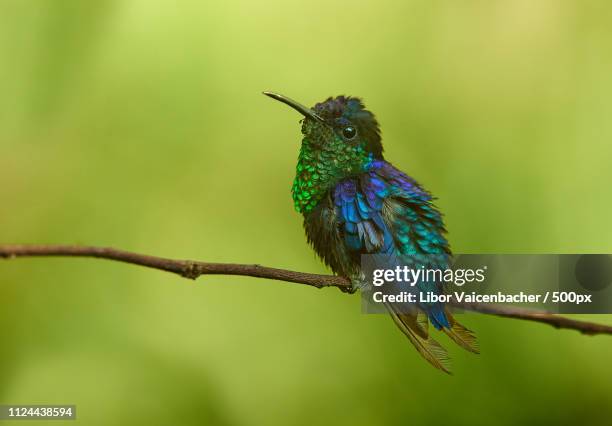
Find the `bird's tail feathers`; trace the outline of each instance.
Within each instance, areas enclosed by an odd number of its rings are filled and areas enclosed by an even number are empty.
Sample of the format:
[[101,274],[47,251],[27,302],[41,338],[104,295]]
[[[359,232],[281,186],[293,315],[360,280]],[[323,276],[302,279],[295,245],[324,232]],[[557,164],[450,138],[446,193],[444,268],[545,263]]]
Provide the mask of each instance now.
[[427,328],[427,320],[416,314],[398,313],[393,309],[393,305],[389,304],[387,307],[393,320],[403,333],[405,334],[416,349],[425,359],[435,367],[451,375],[451,366],[450,359],[447,352],[439,343],[429,336]]
[[446,309],[446,316],[451,327],[442,329],[453,341],[466,350],[473,353],[478,354],[480,353],[478,341],[474,333],[470,330],[462,325],[453,317],[448,309]]

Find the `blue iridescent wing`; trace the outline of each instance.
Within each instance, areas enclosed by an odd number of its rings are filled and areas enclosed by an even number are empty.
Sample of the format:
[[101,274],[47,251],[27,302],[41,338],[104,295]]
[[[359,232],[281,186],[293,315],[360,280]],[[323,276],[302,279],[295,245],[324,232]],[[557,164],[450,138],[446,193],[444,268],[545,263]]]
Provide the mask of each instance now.
[[[348,179],[338,184],[334,193],[336,212],[342,232],[344,243],[348,250],[356,256],[363,254],[382,254],[398,259],[396,263],[414,267],[445,268],[448,262],[449,251],[447,242],[443,235],[445,231],[441,216],[431,202],[431,196],[414,181],[388,163],[381,162],[369,172],[364,174],[358,178]],[[437,329],[450,326],[440,303],[422,306]],[[420,290],[440,292],[435,283],[426,284],[419,283]]]
[[[431,195],[406,175],[388,163],[381,161],[374,164],[373,169],[357,178],[348,179],[339,183],[334,192],[335,215],[340,230],[339,234],[348,252],[353,254],[353,262],[360,262],[361,254],[382,254],[391,259],[397,259],[397,264],[419,267],[445,269],[448,265],[450,253],[442,217],[433,204]],[[457,322],[441,303],[419,304],[425,315],[410,314],[403,310],[399,312],[396,306],[388,305],[389,312],[397,325],[408,337],[415,347],[430,363],[446,372],[450,371],[449,359],[445,350],[429,336],[427,328],[428,322],[441,329],[460,345],[469,351],[478,352],[476,340],[473,334]],[[441,284],[420,282],[418,286],[420,291],[442,292]]]

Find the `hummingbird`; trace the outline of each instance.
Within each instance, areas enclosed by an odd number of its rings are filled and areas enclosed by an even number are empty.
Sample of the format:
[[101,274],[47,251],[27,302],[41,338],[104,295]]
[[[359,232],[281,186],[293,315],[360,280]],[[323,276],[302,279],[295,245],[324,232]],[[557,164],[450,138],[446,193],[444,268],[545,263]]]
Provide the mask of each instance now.
[[[331,97],[309,108],[283,95],[265,91],[264,94],[291,107],[303,116],[301,129],[302,141],[291,191],[295,210],[303,216],[303,224],[307,240],[320,258],[336,274],[351,279],[353,292],[366,286],[361,263],[361,255],[385,255],[399,264],[423,267],[448,268],[452,256],[442,215],[433,203],[433,196],[415,180],[384,159],[380,127],[374,114],[367,109],[360,98],[347,96]],[[385,305],[395,323],[422,356],[435,367],[450,374],[450,361],[447,351],[430,335],[429,324],[446,334],[461,347],[476,354],[480,351],[474,333],[457,322],[444,303],[421,303],[404,310],[396,304]],[[442,293],[441,283],[418,283],[419,289]]]

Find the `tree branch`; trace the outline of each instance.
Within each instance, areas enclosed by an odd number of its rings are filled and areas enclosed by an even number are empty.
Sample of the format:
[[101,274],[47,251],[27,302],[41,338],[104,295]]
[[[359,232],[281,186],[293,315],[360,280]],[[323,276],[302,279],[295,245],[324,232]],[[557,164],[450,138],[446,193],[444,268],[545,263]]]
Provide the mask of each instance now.
[[[91,257],[112,260],[146,267],[174,273],[186,278],[195,279],[203,275],[236,275],[270,279],[312,286],[317,288],[330,287],[336,287],[345,292],[350,290],[351,286],[349,279],[338,276],[306,273],[262,266],[255,264],[250,265],[246,264],[218,263],[171,259],[140,254],[112,248],[85,246],[61,245],[0,245],[0,258],[11,259],[19,257],[48,257],[52,256],[73,257]],[[479,303],[455,304],[459,308],[480,313],[543,323],[558,328],[572,329],[588,335],[605,334],[612,335],[612,326],[572,319],[542,311],[537,311],[520,307]]]

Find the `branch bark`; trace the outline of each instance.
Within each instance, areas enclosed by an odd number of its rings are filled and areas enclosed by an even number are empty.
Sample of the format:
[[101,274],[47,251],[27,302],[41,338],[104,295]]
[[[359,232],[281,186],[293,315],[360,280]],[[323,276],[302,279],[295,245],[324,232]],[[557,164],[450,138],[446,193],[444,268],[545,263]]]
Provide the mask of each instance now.
[[[345,292],[351,289],[351,284],[349,279],[340,276],[306,273],[251,264],[215,263],[186,260],[178,260],[141,254],[118,249],[103,247],[67,245],[0,245],[0,258],[11,259],[22,257],[87,257],[111,260],[174,273],[188,279],[196,279],[203,275],[232,275],[256,277],[312,286],[317,288],[330,287],[336,287]],[[542,323],[547,324],[559,329],[572,329],[587,335],[605,334],[612,335],[612,326],[592,322],[577,320],[542,311],[538,311],[514,306],[490,304],[472,303],[468,304],[454,304],[455,307],[479,313]]]

